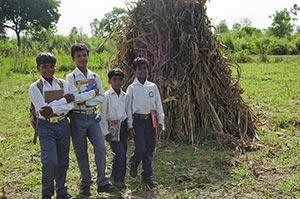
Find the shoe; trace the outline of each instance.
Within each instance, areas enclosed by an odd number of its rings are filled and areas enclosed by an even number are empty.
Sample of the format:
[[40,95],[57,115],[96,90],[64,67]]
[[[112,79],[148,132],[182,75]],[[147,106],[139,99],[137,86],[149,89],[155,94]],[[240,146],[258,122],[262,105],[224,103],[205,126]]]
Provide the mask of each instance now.
[[114,179],[116,178],[112,175],[110,176],[110,180],[112,184],[112,185],[119,189],[123,189],[127,187],[126,186],[123,181],[122,181],[118,179]]
[[51,199],[53,197],[49,196],[43,196],[42,199]]
[[112,193],[118,191],[114,186],[109,183],[103,186],[98,186],[97,191],[99,193],[105,192],[108,193]]
[[143,177],[142,179],[142,183],[145,184],[151,188],[155,188],[153,187],[157,186],[157,182],[153,181],[152,176],[146,176],[148,177]]
[[125,183],[119,180],[115,180],[112,182],[113,186],[114,186],[119,189],[123,189],[126,188],[126,185],[124,184]]
[[90,192],[90,186],[80,186],[79,196],[80,195],[88,197],[92,195]]
[[139,169],[135,166],[130,165],[132,166],[130,166],[130,171],[129,172],[131,177],[135,177],[133,178],[137,177],[137,169]]
[[56,199],[76,199],[76,197],[71,195],[68,193],[66,194],[58,195],[57,194]]

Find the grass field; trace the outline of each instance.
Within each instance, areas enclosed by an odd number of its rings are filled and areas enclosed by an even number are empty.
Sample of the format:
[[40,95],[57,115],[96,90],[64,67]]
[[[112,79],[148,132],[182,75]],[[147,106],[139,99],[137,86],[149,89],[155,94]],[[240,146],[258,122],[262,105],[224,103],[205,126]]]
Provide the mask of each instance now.
[[[158,188],[150,191],[140,183],[141,178],[133,179],[128,175],[126,179],[129,190],[115,195],[96,195],[96,185],[92,186],[93,199],[100,198],[172,198],[176,199],[213,198],[300,198],[300,137],[298,133],[300,129],[300,68],[299,63],[289,63],[255,64],[241,64],[242,72],[241,84],[244,90],[243,98],[253,109],[259,120],[259,133],[260,141],[253,143],[253,150],[243,153],[237,150],[221,149],[208,143],[197,146],[192,146],[176,143],[170,141],[158,144],[154,158],[154,177],[159,184]],[[33,79],[32,74],[23,74],[13,73],[4,68],[0,68],[0,97],[1,101],[0,156],[0,198],[18,199],[23,198],[30,199],[41,198],[40,192],[41,186],[41,170],[39,145],[32,144],[33,130],[29,124],[28,113],[29,104],[28,88]],[[70,193],[76,195],[78,191],[78,184],[80,176],[73,150],[71,147],[70,160],[70,167],[68,171],[68,183]],[[107,175],[110,174],[112,154],[108,146]],[[101,75],[105,89],[107,88],[105,75],[103,71],[98,71]],[[132,151],[133,142],[130,142],[129,155]],[[58,73],[57,76],[64,77],[66,73]],[[95,175],[95,164],[92,169]],[[93,164],[93,157],[90,155]],[[39,77],[36,73],[35,78]]]

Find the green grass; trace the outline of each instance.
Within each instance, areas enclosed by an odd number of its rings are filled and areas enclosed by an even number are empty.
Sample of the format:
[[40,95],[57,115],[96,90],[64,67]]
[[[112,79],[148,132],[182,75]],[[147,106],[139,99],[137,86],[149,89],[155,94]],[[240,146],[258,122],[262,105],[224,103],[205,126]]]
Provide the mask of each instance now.
[[[300,198],[300,162],[300,144],[299,125],[300,101],[299,92],[300,82],[299,78],[300,66],[296,63],[281,63],[258,64],[254,63],[241,65],[242,71],[241,85],[244,90],[243,98],[253,109],[258,116],[260,122],[258,127],[260,140],[254,143],[253,151],[242,153],[237,150],[221,149],[212,144],[207,143],[197,146],[190,146],[170,141],[158,143],[154,157],[154,178],[159,184],[158,188],[150,191],[140,183],[141,178],[133,179],[127,173],[126,180],[129,189],[124,193],[116,195],[105,195],[97,196],[95,184],[92,188],[93,198],[159,198],[163,199],[226,198]],[[0,152],[0,199],[3,194],[8,198],[14,199],[19,198],[40,198],[41,180],[40,146],[32,144],[33,131],[29,123],[28,113],[29,104],[28,89],[34,75],[13,73],[9,70],[1,67],[0,92],[1,105]],[[78,194],[78,184],[80,176],[73,150],[71,147],[70,160],[70,166],[67,179],[70,193]],[[112,154],[107,146],[107,175],[110,175]],[[106,71],[97,70],[101,77],[104,88],[108,89]],[[93,174],[95,175],[95,167],[92,155],[90,155]],[[58,77],[64,77],[69,71],[56,73]],[[128,157],[133,149],[133,143],[129,142]],[[89,154],[93,154],[91,147]],[[34,78],[39,77],[36,73]]]

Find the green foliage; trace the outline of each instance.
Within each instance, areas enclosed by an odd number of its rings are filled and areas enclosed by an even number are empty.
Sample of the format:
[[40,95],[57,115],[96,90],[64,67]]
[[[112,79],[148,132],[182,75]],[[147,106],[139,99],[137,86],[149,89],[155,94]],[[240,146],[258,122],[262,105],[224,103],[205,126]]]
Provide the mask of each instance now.
[[289,36],[292,34],[293,30],[293,26],[291,23],[291,17],[289,12],[285,7],[285,9],[280,11],[276,11],[275,14],[272,15],[273,21],[269,30],[271,34],[277,37],[282,37]]
[[224,34],[219,37],[221,41],[222,39],[223,43],[225,46],[226,51],[230,53],[235,52],[235,48],[233,36],[232,35],[228,33],[229,34]]
[[270,54],[275,55],[285,55],[289,54],[290,50],[289,52],[289,43],[287,39],[273,39],[270,43],[268,50]]
[[242,50],[237,52],[233,54],[234,56],[234,60],[239,63],[249,63],[253,61],[248,50],[246,49],[247,50]]
[[238,31],[242,28],[242,25],[239,23],[234,23],[232,26],[232,30],[233,32]]
[[103,16],[105,17],[100,20],[96,19],[94,19],[90,25],[92,30],[92,35],[95,36],[102,35],[106,35],[119,30],[123,27],[123,21],[127,14],[127,12],[126,10],[122,8],[118,8],[114,7],[112,11],[108,13],[107,13]]
[[218,23],[220,24],[217,24],[216,28],[216,32],[219,34],[225,33],[229,32],[229,29],[227,25],[226,20],[222,20]]
[[58,8],[60,4],[60,0],[23,0],[22,2],[19,0],[0,0],[1,9],[0,20],[4,23],[1,23],[1,27],[12,29],[16,34],[18,41],[18,46],[21,46],[20,39],[20,33],[26,30],[40,31],[44,29],[50,29],[55,27],[55,23],[59,20],[60,15],[58,12]]

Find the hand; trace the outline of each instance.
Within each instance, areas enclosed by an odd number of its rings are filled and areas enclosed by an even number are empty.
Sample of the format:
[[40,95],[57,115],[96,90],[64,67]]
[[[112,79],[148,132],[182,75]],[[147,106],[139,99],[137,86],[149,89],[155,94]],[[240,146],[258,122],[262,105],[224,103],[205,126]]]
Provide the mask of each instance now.
[[96,95],[100,94],[99,93],[99,89],[97,88],[92,89],[94,90]]
[[135,137],[135,133],[134,128],[129,128],[128,131],[129,137],[128,135],[128,140],[130,140],[134,138]]
[[40,111],[40,113],[42,116],[48,118],[46,117],[50,117],[53,113],[53,111],[51,107],[45,106],[47,107],[42,107]]
[[157,129],[157,131],[161,131],[162,129],[162,124],[159,123]]
[[67,102],[67,103],[74,102],[74,95],[72,94],[67,94],[64,96]]
[[109,144],[111,141],[111,134],[110,133],[106,135],[105,134],[105,139]]

